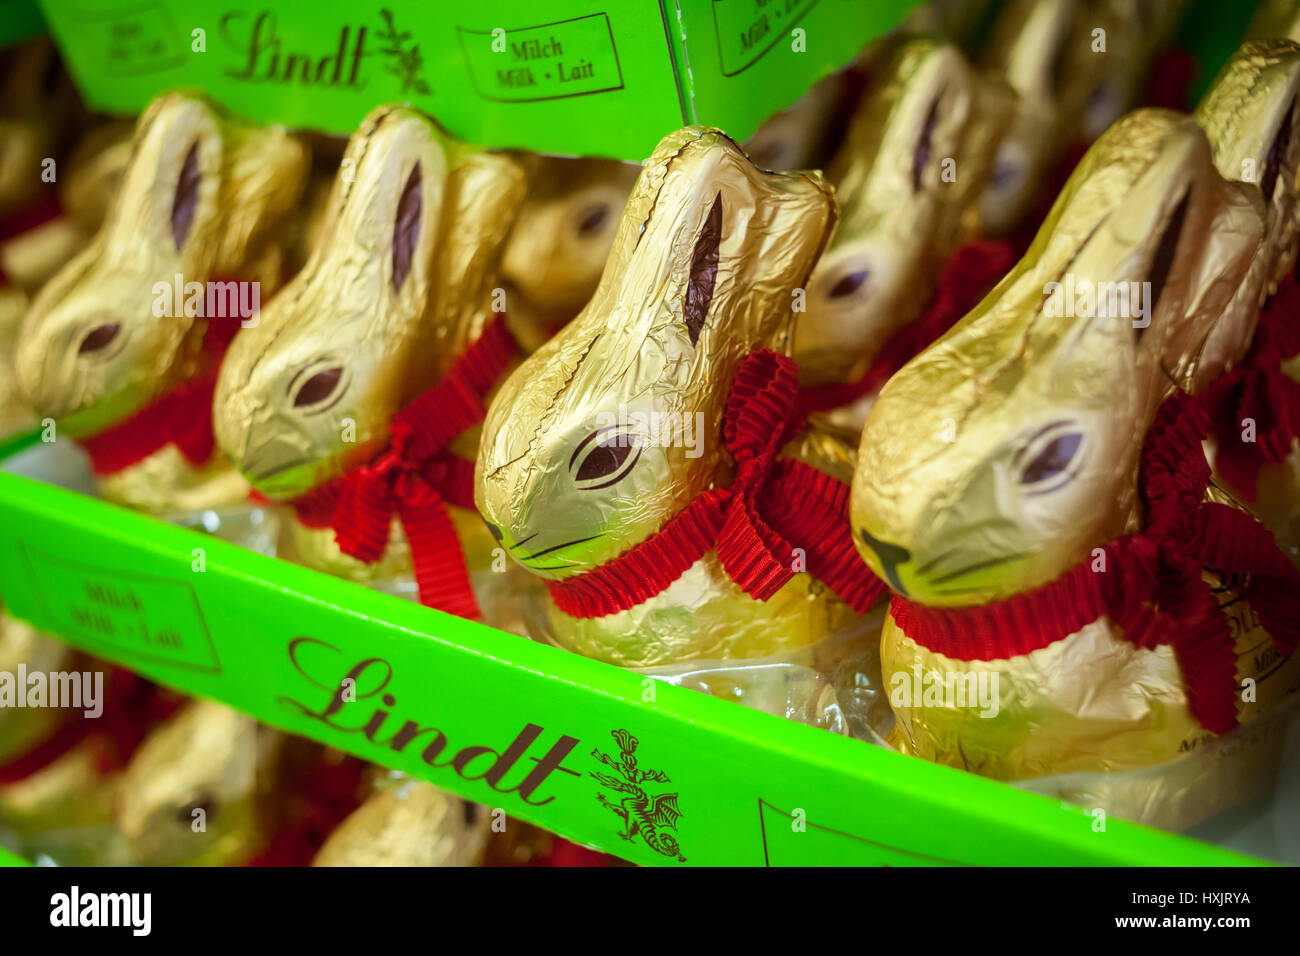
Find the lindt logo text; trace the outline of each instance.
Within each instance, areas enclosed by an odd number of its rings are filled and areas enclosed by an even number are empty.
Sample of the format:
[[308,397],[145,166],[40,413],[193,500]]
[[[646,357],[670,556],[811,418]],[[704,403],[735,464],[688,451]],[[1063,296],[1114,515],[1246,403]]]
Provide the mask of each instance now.
[[541,806],[555,799],[554,794],[542,796],[549,778],[556,772],[581,778],[582,773],[563,764],[580,740],[561,733],[547,749],[545,727],[527,722],[504,749],[477,743],[454,748],[446,733],[439,728],[393,715],[400,702],[391,689],[395,678],[393,665],[380,657],[369,657],[347,665],[339,649],[322,640],[304,636],[291,639],[286,650],[295,671],[326,696],[312,704],[283,695],[277,701],[287,709],[345,734],[359,734],[376,747],[398,754],[421,746],[420,759],[431,768],[449,768],[466,781],[483,781],[500,794],[514,793],[530,806]]

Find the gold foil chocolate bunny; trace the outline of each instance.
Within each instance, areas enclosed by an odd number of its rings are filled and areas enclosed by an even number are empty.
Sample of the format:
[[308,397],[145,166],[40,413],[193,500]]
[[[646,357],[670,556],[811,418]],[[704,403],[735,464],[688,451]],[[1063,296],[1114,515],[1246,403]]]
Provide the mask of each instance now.
[[117,798],[116,821],[124,836],[132,858],[138,865],[212,865],[244,862],[265,845],[270,827],[268,809],[272,803],[284,736],[229,708],[211,701],[194,700],[146,739],[123,774]]
[[[1146,110],[1128,115],[1100,138],[1077,168],[1024,259],[977,308],[885,385],[864,430],[853,487],[852,520],[859,551],[896,592],[882,637],[882,665],[897,720],[892,741],[907,752],[1004,779],[1083,770],[1121,770],[1161,763],[1274,706],[1297,681],[1296,657],[1277,678],[1264,680],[1259,654],[1284,656],[1295,635],[1264,587],[1290,588],[1285,558],[1271,550],[1246,578],[1216,544],[1253,542],[1265,553],[1261,527],[1215,489],[1181,395],[1156,412],[1178,384],[1190,381],[1207,335],[1230,307],[1253,308],[1232,295],[1247,276],[1264,234],[1263,207],[1247,186],[1222,179],[1196,121],[1166,111]],[[1182,793],[1173,818],[1185,824],[1207,809]],[[1160,808],[1140,801],[1123,811],[1143,816]],[[1238,692],[1245,678],[1258,682],[1258,697]],[[1141,505],[1137,470],[1144,441]]]
[[[855,611],[802,569],[822,570],[815,552],[837,539],[844,517],[821,494],[833,496],[830,477],[803,462],[774,458],[797,428],[783,417],[795,399],[795,369],[782,354],[790,344],[792,298],[827,242],[836,217],[832,193],[817,173],[763,173],[729,139],[715,129],[687,128],[665,138],[647,162],[629,201],[601,285],[583,313],[522,364],[507,381],[488,411],[476,471],[474,500],[512,559],[548,583],[547,626],[554,641],[578,653],[631,667],[692,658],[756,656],[812,643],[855,617]],[[785,537],[794,520],[781,506],[823,519],[818,534],[797,535],[809,558],[804,566]],[[845,474],[849,449],[832,462],[834,444],[814,435],[792,447]],[[858,608],[874,598],[855,581]],[[740,540],[756,545],[742,558]]]
[[[1014,112],[1014,96],[1004,83],[979,76],[955,46],[939,39],[912,39],[897,50],[855,116],[846,139],[829,171],[841,212],[838,228],[808,283],[806,313],[797,322],[793,352],[803,384],[820,385],[857,380],[867,371],[889,338],[917,317],[926,305],[948,255],[977,231],[976,208],[991,171],[994,154]],[[859,428],[866,411],[848,416]]]
[[[1194,383],[1217,426],[1215,465],[1217,474],[1259,515],[1296,559],[1300,560],[1300,450],[1295,439],[1300,428],[1300,319],[1295,304],[1300,293],[1293,273],[1300,236],[1300,133],[1297,109],[1300,92],[1300,45],[1289,39],[1249,39],[1223,68],[1195,114],[1211,140],[1216,164],[1223,175],[1257,187],[1266,206],[1267,234],[1253,266],[1251,280],[1240,284],[1237,295],[1248,302],[1271,297],[1262,316],[1252,309],[1234,310],[1238,322],[1220,321],[1204,350],[1206,370]],[[1217,375],[1224,368],[1232,369],[1229,375]]]
[[491,831],[492,816],[486,807],[464,800],[422,781],[406,779],[400,783],[381,787],[332,832],[313,860],[312,866],[397,866],[430,867],[473,866],[481,864]]
[[580,312],[596,289],[614,238],[620,214],[640,170],[638,165],[610,160],[532,155],[522,158],[527,172],[527,187],[501,261],[501,283],[506,295],[506,314],[514,336],[528,352],[536,349],[552,334]]
[[[430,118],[409,108],[388,105],[370,113],[350,142],[323,230],[324,238],[302,270],[262,312],[260,324],[237,337],[222,368],[217,390],[215,426],[219,444],[256,490],[272,498],[293,501],[300,520],[289,522],[285,556],[330,573],[362,581],[416,582],[426,603],[469,616],[478,614],[459,553],[471,568],[487,568],[493,543],[469,506],[468,460],[459,465],[455,452],[474,454],[479,403],[514,352],[502,319],[489,311],[496,270],[523,188],[523,171],[511,157],[453,145]],[[421,551],[413,565],[409,531],[418,531]]]
[[39,414],[57,419],[61,433],[77,439],[89,451],[105,497],[142,510],[165,513],[235,504],[247,497],[247,486],[215,453],[210,432],[210,396],[222,350],[242,322],[255,323],[255,304],[272,293],[279,280],[278,232],[297,201],[308,158],[304,147],[282,129],[244,127],[222,117],[200,98],[171,93],[154,101],[139,121],[131,158],[108,218],[94,241],[43,288],[27,314],[15,357],[21,388]]
[[[0,675],[11,682],[10,693],[27,693],[26,681],[19,679],[20,669],[27,674],[48,674],[65,670],[74,653],[66,644],[41,634],[25,623],[8,616],[0,604]],[[17,707],[12,699],[0,706],[0,776],[3,776],[3,765],[16,755],[26,750],[35,742],[48,736],[68,713],[57,707]]]

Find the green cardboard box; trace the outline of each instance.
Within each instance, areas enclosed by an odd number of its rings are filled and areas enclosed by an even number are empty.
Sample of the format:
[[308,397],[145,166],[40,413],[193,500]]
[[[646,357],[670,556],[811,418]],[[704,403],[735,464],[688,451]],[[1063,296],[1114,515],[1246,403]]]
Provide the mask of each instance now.
[[798,99],[817,79],[845,65],[870,39],[893,28],[919,0],[629,0],[603,4],[585,0],[482,0],[473,4],[396,0],[359,5],[332,0],[287,4],[258,0],[42,0],[46,17],[90,106],[112,112],[137,113],[155,94],[177,87],[198,87],[246,118],[348,135],[371,108],[385,102],[408,101],[434,115],[458,138],[483,145],[642,160],[668,130],[695,123],[719,126],[738,139],[748,138],[762,120]]

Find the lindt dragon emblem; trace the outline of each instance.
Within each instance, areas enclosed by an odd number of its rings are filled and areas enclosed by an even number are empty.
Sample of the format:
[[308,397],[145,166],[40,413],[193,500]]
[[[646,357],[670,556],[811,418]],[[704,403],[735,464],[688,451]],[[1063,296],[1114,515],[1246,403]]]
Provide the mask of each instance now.
[[631,841],[638,833],[653,850],[685,863],[676,839],[664,831],[675,828],[681,813],[676,792],[659,794],[652,797],[641,786],[647,781],[669,783],[671,779],[661,770],[639,770],[634,752],[640,742],[625,729],[610,731],[621,752],[617,760],[593,748],[592,756],[604,764],[615,769],[622,778],[598,772],[591,773],[601,784],[622,795],[617,804],[598,791],[597,800],[622,818],[625,824],[623,839]]

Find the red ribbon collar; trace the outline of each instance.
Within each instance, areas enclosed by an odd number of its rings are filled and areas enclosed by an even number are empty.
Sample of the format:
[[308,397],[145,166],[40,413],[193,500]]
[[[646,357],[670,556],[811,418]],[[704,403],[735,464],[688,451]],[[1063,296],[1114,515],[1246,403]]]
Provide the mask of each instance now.
[[905,634],[925,648],[959,660],[1000,660],[1026,654],[1060,640],[1107,616],[1131,643],[1146,648],[1172,644],[1183,676],[1192,712],[1207,730],[1222,734],[1236,725],[1236,659],[1230,627],[1201,571],[1207,567],[1234,579],[1283,654],[1290,655],[1300,638],[1300,573],[1278,548],[1267,530],[1251,516],[1230,506],[1203,500],[1211,475],[1200,444],[1210,422],[1195,399],[1179,393],[1163,405],[1143,450],[1142,487],[1149,520],[1144,531],[1117,539],[1104,548],[1104,566],[1092,557],[1052,582],[1033,591],[990,604],[963,608],[933,608],[893,595],[890,612]]
[[78,439],[90,458],[92,470],[97,476],[113,475],[136,464],[170,444],[176,447],[190,465],[198,469],[210,461],[215,450],[212,415],[212,403],[221,364],[232,340],[242,326],[239,318],[209,318],[201,350],[205,359],[202,372],[160,395],[135,414],[97,434]]
[[800,398],[801,408],[806,413],[825,411],[846,406],[879,390],[892,375],[951,328],[955,322],[969,312],[1015,263],[1015,251],[1010,243],[998,240],[969,242],[952,253],[946,261],[935,293],[921,317],[898,330],[882,348],[864,374],[854,381],[814,386],[803,389]]
[[[1295,437],[1300,437],[1300,384],[1283,371],[1282,363],[1300,353],[1300,286],[1294,272],[1288,273],[1261,314],[1252,351],[1241,365],[1218,378],[1197,398],[1212,421],[1216,444],[1216,469],[1247,503],[1257,500],[1258,475],[1262,465],[1281,463],[1290,454]],[[1243,439],[1247,422],[1253,423],[1253,442]]]
[[654,535],[607,564],[547,586],[558,608],[572,617],[593,618],[627,610],[662,592],[709,551],[715,551],[724,570],[747,595],[766,601],[794,576],[795,548],[804,549],[807,570],[858,611],[865,612],[885,589],[858,557],[851,538],[848,514],[849,486],[801,462],[776,457],[781,448],[803,429],[795,364],[786,357],[765,349],[749,354],[741,364],[725,407],[724,441],[738,468],[731,487],[709,489],[694,500]]
[[503,376],[518,350],[502,316],[497,316],[441,380],[394,415],[388,448],[376,459],[290,502],[302,524],[315,528],[333,527],[341,551],[366,563],[377,563],[387,550],[392,519],[397,516],[409,541],[421,604],[461,616],[474,618],[480,615],[459,542],[445,503],[473,510],[473,464],[446,451],[452,440],[484,419],[486,396]]

